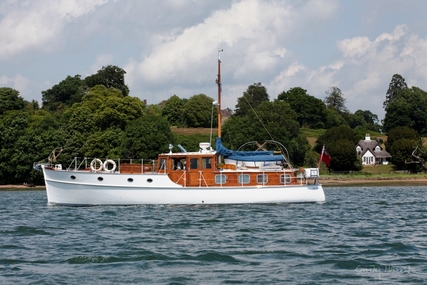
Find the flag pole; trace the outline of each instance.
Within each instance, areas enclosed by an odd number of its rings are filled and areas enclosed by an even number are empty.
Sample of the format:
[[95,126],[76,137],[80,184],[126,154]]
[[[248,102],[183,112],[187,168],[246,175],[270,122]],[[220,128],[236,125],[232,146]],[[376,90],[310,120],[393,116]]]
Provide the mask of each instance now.
[[323,145],[323,146],[320,157],[317,168],[321,169],[320,168],[320,166],[323,156],[323,154],[325,150],[325,145]]

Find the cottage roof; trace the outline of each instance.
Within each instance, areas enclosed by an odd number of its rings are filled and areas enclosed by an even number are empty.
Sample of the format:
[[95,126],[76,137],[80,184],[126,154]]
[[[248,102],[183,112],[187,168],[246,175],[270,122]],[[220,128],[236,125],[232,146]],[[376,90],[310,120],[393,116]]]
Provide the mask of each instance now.
[[[370,140],[370,139],[369,135],[367,135],[364,140],[360,140],[356,146],[360,146],[361,150],[361,152],[360,156],[362,156],[368,151],[369,151],[377,158],[390,158],[391,156],[387,151],[383,150],[381,146],[379,145],[377,141],[373,140]],[[377,151],[376,149],[378,145],[379,149]]]

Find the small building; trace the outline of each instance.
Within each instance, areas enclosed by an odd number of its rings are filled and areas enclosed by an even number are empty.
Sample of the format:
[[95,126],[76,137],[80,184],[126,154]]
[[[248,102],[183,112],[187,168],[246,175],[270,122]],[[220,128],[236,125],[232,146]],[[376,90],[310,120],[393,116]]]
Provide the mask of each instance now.
[[361,157],[362,161],[362,165],[388,164],[391,156],[387,151],[383,150],[377,141],[370,139],[370,135],[366,133],[365,139],[361,140],[357,143],[356,148],[357,155]]

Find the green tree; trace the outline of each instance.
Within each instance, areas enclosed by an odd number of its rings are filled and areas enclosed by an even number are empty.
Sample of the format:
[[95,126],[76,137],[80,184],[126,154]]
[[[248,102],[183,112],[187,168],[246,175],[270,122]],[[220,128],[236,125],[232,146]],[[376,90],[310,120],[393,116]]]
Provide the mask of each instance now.
[[[217,107],[213,108],[213,99],[209,97],[204,94],[198,94],[200,95],[195,95],[190,98],[187,102],[184,107],[184,116],[187,127],[193,128],[197,128],[201,127],[206,128],[210,128],[212,122],[213,127],[217,127],[217,113],[216,108]],[[213,115],[213,121],[211,119]]]
[[129,89],[125,82],[125,77],[126,71],[117,66],[109,65],[108,66],[104,66],[94,74],[87,77],[84,80],[86,84],[89,88],[94,87],[97,85],[102,85],[108,88],[112,87],[120,90],[124,97],[129,94]]
[[359,139],[357,137],[355,133],[350,127],[346,126],[339,126],[328,129],[323,135],[319,136],[316,142],[315,147],[316,152],[321,153],[323,147],[324,145],[328,153],[331,157],[331,163],[330,167],[335,171],[339,171],[360,170],[362,165],[358,162],[358,159],[355,147]]
[[348,123],[349,127],[353,129],[357,127],[361,127],[365,126],[365,121],[363,117],[360,113],[355,113],[353,114],[349,113],[344,116],[347,123]]
[[416,130],[420,135],[425,136],[427,135],[427,93],[419,88],[415,87],[407,88],[398,91],[398,96],[389,103],[387,107],[383,123],[384,131],[387,132],[399,126],[407,126]]
[[295,87],[286,92],[283,92],[278,95],[278,100],[280,100],[288,102],[293,110],[297,113],[297,120],[302,128],[303,126],[316,129],[325,128],[326,116],[326,109],[325,105],[322,100],[316,98],[312,96],[308,95],[306,90],[299,87]]
[[222,138],[225,145],[232,149],[237,149],[245,143],[252,141],[256,141],[261,144],[267,140],[272,140],[277,141],[284,145],[287,149],[289,154],[289,158],[294,165],[302,166],[304,163],[304,157],[306,152],[310,148],[306,137],[300,134],[299,124],[296,120],[297,115],[290,107],[289,103],[275,99],[275,102],[265,101],[258,106],[248,114],[244,116],[233,115],[224,123],[223,127]]
[[355,115],[363,118],[364,124],[363,122],[363,127],[364,127],[369,130],[376,131],[374,132],[379,132],[381,129],[381,125],[379,124],[379,120],[377,115],[368,110],[362,110],[358,109],[354,114]]
[[[44,110],[39,110],[30,116],[30,120],[23,134],[16,138],[14,145],[14,153],[10,162],[15,164],[15,183],[20,183],[24,182],[38,184],[43,184],[43,177],[41,172],[35,171],[30,167],[33,162],[45,160],[54,149],[65,145],[67,138],[67,133],[55,116]],[[69,157],[63,162],[67,166],[71,161]]]
[[161,110],[162,114],[168,121],[172,126],[183,126],[184,124],[184,106],[185,104],[183,100],[176,95],[174,95],[169,98],[164,106]]
[[84,143],[81,150],[85,157],[93,157],[106,158],[117,159],[121,158],[122,151],[123,137],[123,132],[120,128],[115,127],[104,130],[92,133],[87,139]]
[[325,99],[326,108],[334,110],[341,114],[349,112],[345,105],[346,99],[345,101],[344,95],[341,90],[337,87],[331,87],[329,91],[326,92],[327,96]]
[[6,111],[15,110],[19,110],[23,109],[25,104],[25,100],[21,97],[19,95],[19,91],[16,90],[8,87],[0,87],[0,115],[3,115]]
[[397,169],[405,170],[409,168],[405,161],[413,161],[412,153],[416,147],[422,148],[422,140],[417,131],[411,128],[407,127],[397,127],[389,131],[387,139],[385,143],[386,149],[392,156],[391,161]]
[[140,99],[135,97],[125,96],[117,89],[113,88],[107,88],[101,85],[99,85],[90,89],[84,97],[84,101],[82,106],[86,106],[94,111],[94,117],[96,125],[102,130],[104,130],[117,127],[123,130],[126,127],[127,123],[144,115],[143,114],[145,105]]
[[[392,156],[391,161],[396,168],[400,170],[410,170],[414,166],[416,165],[409,165],[405,162],[407,161],[411,161],[413,160],[412,153],[415,149],[417,145],[416,141],[404,138],[402,138],[393,143],[389,149]],[[417,172],[416,169],[412,169],[413,172]]]
[[144,112],[145,104],[138,98],[129,96],[125,96],[116,88],[107,88],[101,84],[89,89],[83,97],[82,102],[75,104],[64,113],[61,121],[62,125],[67,127],[67,131],[69,138],[66,145],[69,152],[76,156],[84,156],[117,157],[121,155],[122,137],[122,133],[129,123],[139,118],[144,116]]
[[62,110],[68,107],[77,102],[81,102],[84,93],[86,89],[84,83],[81,79],[80,75],[76,75],[73,77],[69,76],[58,84],[47,90],[41,92],[42,94],[42,107],[47,110],[52,111]]
[[166,118],[156,115],[148,114],[143,117],[136,119],[128,124],[124,132],[122,147],[122,152],[125,158],[152,159],[156,159],[159,153],[167,152],[169,149],[169,144],[174,144],[174,137],[170,129],[170,126]]
[[26,112],[22,110],[11,110],[13,111],[8,111],[1,117],[0,124],[0,143],[1,147],[0,156],[0,184],[11,184],[16,183],[18,178],[16,169],[21,162],[22,161],[18,161],[17,154],[18,152],[26,150],[17,150],[16,146],[16,142],[20,137],[25,135],[25,131],[30,123],[30,115]]
[[337,111],[333,109],[328,109],[328,108],[325,110],[326,114],[326,123],[325,128],[330,129],[328,128],[336,127],[344,125],[347,126],[348,124],[347,122],[342,115]]
[[386,93],[386,98],[383,104],[384,109],[387,110],[388,105],[399,97],[399,91],[403,90],[408,88],[404,78],[400,75],[398,74],[394,74],[389,85],[389,87]]
[[252,108],[254,109],[263,102],[269,101],[269,96],[265,87],[260,83],[255,83],[249,86],[243,94],[243,96],[238,98],[235,113],[236,116],[243,116],[249,114],[253,114]]

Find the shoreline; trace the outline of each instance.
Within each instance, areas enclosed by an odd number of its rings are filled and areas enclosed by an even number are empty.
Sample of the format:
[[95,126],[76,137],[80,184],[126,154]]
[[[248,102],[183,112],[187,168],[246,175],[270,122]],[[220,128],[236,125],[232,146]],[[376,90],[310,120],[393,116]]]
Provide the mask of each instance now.
[[405,179],[399,178],[394,179],[378,178],[369,179],[341,178],[333,178],[331,179],[320,179],[320,184],[325,187],[330,187],[363,186],[427,186],[427,178],[409,178]]
[[[350,178],[344,178],[324,178],[319,180],[321,185],[325,187],[365,186],[427,186],[427,178],[394,178],[374,178],[370,179]],[[2,191],[39,190],[44,190],[47,188],[43,185],[30,185],[16,184],[12,185],[10,184],[8,185],[0,185],[0,190]]]

